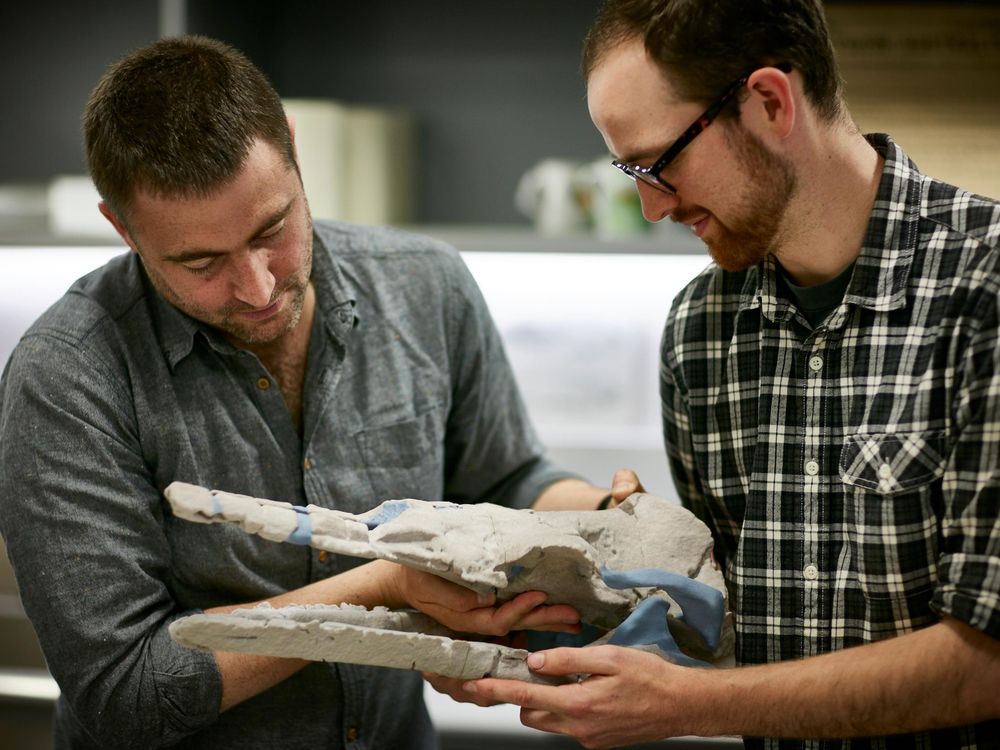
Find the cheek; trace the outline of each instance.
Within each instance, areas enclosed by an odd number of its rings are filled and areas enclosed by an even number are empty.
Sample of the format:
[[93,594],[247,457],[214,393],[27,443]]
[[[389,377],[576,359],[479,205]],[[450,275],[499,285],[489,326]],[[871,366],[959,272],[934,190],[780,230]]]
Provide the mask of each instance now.
[[309,238],[301,231],[289,233],[285,241],[275,248],[271,261],[272,273],[280,279],[292,276],[298,276],[302,272],[302,268],[307,259]]
[[225,273],[210,279],[195,278],[179,275],[167,278],[160,276],[160,282],[161,292],[165,291],[170,301],[185,311],[195,311],[206,313],[223,307],[229,302]]
[[182,298],[189,309],[198,311],[204,314],[209,314],[225,308],[231,300],[230,295],[224,291],[227,287],[223,284],[215,282],[204,282],[196,285],[192,285],[182,292]]

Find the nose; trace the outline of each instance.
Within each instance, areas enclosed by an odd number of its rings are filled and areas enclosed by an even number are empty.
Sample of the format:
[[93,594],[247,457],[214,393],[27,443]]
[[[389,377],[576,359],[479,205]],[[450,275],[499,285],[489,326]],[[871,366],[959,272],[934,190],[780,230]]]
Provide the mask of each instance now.
[[636,185],[639,195],[644,218],[650,222],[655,223],[669,216],[680,202],[675,194],[665,192],[637,180]]
[[233,283],[234,295],[239,301],[258,309],[265,307],[271,302],[271,297],[277,281],[269,268],[269,256],[267,252],[258,250],[252,250],[244,254],[238,263]]

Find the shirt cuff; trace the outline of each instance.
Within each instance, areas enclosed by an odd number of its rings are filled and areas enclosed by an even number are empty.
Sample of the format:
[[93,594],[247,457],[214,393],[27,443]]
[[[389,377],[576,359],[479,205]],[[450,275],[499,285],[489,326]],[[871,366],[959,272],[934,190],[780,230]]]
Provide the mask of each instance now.
[[942,556],[940,570],[941,583],[935,592],[930,605],[939,614],[948,615],[962,621],[996,639],[1000,639],[1000,558],[985,555],[959,553]]

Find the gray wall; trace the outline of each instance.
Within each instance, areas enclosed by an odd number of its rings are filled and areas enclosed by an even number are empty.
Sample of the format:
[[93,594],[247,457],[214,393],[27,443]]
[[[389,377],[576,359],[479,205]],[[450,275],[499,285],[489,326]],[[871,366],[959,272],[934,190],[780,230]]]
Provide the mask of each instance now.
[[38,0],[34,2],[13,1],[0,3],[0,136],[0,183],[46,181],[56,174],[85,172],[79,121],[89,92],[107,65],[131,49],[157,39],[158,0]]
[[190,3],[188,28],[230,41],[246,50],[270,76],[281,95],[291,97],[332,97],[355,103],[391,105],[415,112],[420,130],[417,216],[423,222],[509,222],[521,219],[512,203],[518,177],[544,156],[590,159],[607,152],[587,113],[579,70],[579,52],[583,36],[599,4],[598,0],[507,0],[501,3],[464,0],[329,2],[294,0],[280,4],[218,1],[210,3]]
[[[513,206],[513,195],[519,176],[544,156],[593,159],[606,151],[589,120],[578,70],[580,42],[601,0],[281,0],[38,0],[0,3],[0,89],[3,105],[0,121],[0,182],[45,181],[58,173],[81,173],[84,168],[80,152],[79,117],[88,93],[107,64],[133,48],[157,37],[160,4],[186,8],[188,30],[228,40],[247,52],[271,78],[281,95],[289,97],[331,97],[354,103],[399,106],[415,112],[420,129],[417,221],[428,223],[526,223]],[[880,5],[933,5],[950,10],[967,5],[991,5],[996,0],[894,3],[882,1]],[[851,5],[841,0],[826,5]]]
[[[503,4],[473,0],[369,0],[362,2],[303,0],[188,0],[187,30],[220,38],[239,46],[269,75],[282,97],[331,97],[352,103],[399,106],[415,113],[419,129],[417,221],[433,223],[452,222],[510,223],[524,221],[512,203],[518,177],[544,156],[590,159],[606,152],[588,117],[578,68],[580,41],[599,4],[598,0],[506,0]],[[0,121],[0,182],[46,181],[55,174],[83,172],[78,121],[87,96],[105,66],[129,50],[158,36],[158,0],[43,0],[35,4],[5,3],[0,11],[0,91],[4,92],[4,116]]]

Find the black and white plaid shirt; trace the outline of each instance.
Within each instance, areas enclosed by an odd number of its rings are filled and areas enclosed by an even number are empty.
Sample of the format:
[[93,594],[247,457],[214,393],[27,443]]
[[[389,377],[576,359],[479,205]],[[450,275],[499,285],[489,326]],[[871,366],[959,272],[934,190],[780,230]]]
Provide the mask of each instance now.
[[[773,260],[739,274],[711,266],[675,299],[663,338],[661,376],[665,436],[674,479],[683,502],[713,529],[736,617],[738,660],[745,665],[795,659],[889,638],[932,624],[946,613],[1000,639],[1000,216],[1000,204],[923,176],[887,135],[869,137],[886,162],[866,236],[843,302],[815,330],[777,291]],[[840,742],[747,742],[748,746],[828,748],[996,748],[1000,721],[926,734]]]

